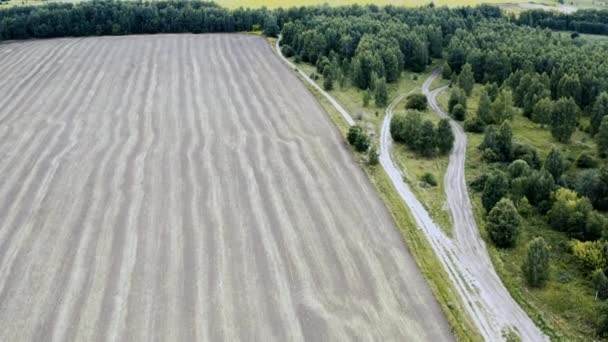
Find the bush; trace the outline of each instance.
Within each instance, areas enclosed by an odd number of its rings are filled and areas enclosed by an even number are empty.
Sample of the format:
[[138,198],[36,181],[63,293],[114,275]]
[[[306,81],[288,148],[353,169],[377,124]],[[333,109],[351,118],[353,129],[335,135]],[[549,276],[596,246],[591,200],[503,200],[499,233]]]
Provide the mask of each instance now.
[[421,182],[422,181],[429,185],[433,187],[437,186],[437,181],[435,177],[432,173],[427,172],[426,174],[425,172],[421,178]]
[[413,109],[423,111],[427,109],[428,101],[427,103],[427,98],[424,94],[418,93],[408,95],[405,107],[407,109]]
[[604,252],[604,246],[602,242],[598,241],[591,241],[583,242],[576,240],[572,243],[572,252],[575,257],[580,261],[583,266],[587,271],[592,272],[596,270],[601,270],[605,269],[608,265],[608,261]]
[[576,166],[580,168],[593,168],[597,167],[598,164],[596,160],[592,156],[585,152],[582,152],[578,157],[576,160]]
[[476,118],[465,120],[464,125],[464,130],[468,132],[475,133],[483,133],[485,125],[478,117],[474,117]]
[[465,120],[466,116],[466,109],[460,104],[456,104],[453,108],[451,113],[455,120],[461,121]]
[[490,237],[496,246],[503,248],[513,247],[515,245],[519,232],[519,227],[521,219],[512,201],[507,198],[503,198],[492,208],[487,217],[487,222],[486,226]]
[[379,162],[379,154],[377,149],[375,145],[373,145],[369,148],[368,153],[368,164],[371,165],[377,165]]
[[289,45],[286,44],[281,46],[281,51],[285,57],[292,57],[294,54],[293,48]]
[[357,152],[363,152],[367,151],[370,145],[370,140],[367,134],[363,130],[360,126],[354,125],[356,126],[351,126],[347,135],[347,141],[354,147]]
[[532,168],[536,169],[540,169],[541,161],[538,155],[537,151],[533,146],[524,144],[520,144],[514,143],[512,149],[513,159],[519,159],[523,160]]
[[506,175],[500,171],[496,171],[491,174],[485,182],[482,194],[482,204],[486,211],[491,211],[494,207],[503,197],[507,195],[509,188],[509,182]]
[[527,251],[527,255],[522,267],[524,275],[528,284],[533,287],[541,287],[545,284],[549,277],[549,249],[546,243],[542,237],[537,237],[528,244]]
[[509,175],[511,179],[528,175],[530,171],[530,167],[529,166],[524,160],[518,159],[517,159],[510,164],[507,169]]

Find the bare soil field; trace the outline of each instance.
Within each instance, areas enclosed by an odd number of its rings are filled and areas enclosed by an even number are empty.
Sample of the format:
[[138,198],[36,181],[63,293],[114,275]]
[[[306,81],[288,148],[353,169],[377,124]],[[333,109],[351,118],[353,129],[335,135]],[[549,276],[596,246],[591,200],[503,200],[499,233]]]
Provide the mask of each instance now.
[[30,41],[0,44],[0,341],[82,340],[175,341],[208,340],[366,340],[441,341],[454,339],[444,316],[382,203],[319,104],[292,72],[277,59],[264,39],[245,35],[164,35]]

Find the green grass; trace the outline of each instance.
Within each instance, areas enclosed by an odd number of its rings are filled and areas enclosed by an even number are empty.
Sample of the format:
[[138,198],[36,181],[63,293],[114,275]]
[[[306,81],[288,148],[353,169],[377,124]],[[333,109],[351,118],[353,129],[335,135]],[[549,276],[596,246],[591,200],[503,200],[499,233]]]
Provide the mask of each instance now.
[[[524,219],[521,236],[516,247],[509,250],[498,249],[489,241],[484,223],[484,212],[480,199],[480,193],[469,191],[481,236],[486,240],[489,252],[497,272],[511,294],[542,330],[555,340],[574,341],[590,340],[594,335],[594,326],[598,303],[594,299],[594,291],[587,276],[581,272],[580,267],[568,250],[566,243],[568,239],[565,234],[552,230],[541,216],[533,213]],[[514,142],[530,144],[535,147],[544,161],[552,146],[558,146],[565,158],[574,160],[583,150],[595,156],[595,144],[587,134],[577,129],[569,144],[563,144],[554,140],[547,128],[542,128],[518,113],[512,122]],[[529,288],[522,276],[521,265],[526,255],[526,242],[540,235],[551,245],[551,260],[550,279],[546,286],[541,289]],[[488,166],[481,158],[481,153],[477,148],[483,140],[483,134],[467,133],[468,140],[465,172],[467,184],[488,170]],[[472,95],[468,100],[468,117],[475,115],[481,87],[476,85]],[[440,95],[438,99],[441,106],[446,109],[449,90]],[[577,172],[576,166],[572,165],[568,172]]]
[[[404,178],[429,212],[434,220],[447,234],[451,235],[451,218],[446,204],[443,180],[448,161],[448,156],[439,156],[432,158],[421,158],[401,144],[395,144],[391,152],[396,164],[405,176]],[[341,87],[336,83],[333,90],[327,92],[333,97],[350,113],[357,124],[365,128],[377,144],[381,127],[385,112],[385,107],[379,108],[374,105],[373,99],[368,107],[363,106],[361,90],[349,84]],[[431,65],[424,73],[403,72],[398,82],[388,85],[389,99],[395,98],[399,95],[420,88],[422,84],[436,65]],[[439,182],[437,187],[424,187],[420,179],[425,172],[431,172]],[[317,72],[311,64],[301,63],[297,65],[309,76]],[[429,119],[435,123],[441,119],[430,110],[423,112],[423,119]],[[395,109],[395,114],[405,112],[405,101],[401,101]],[[318,85],[322,86],[323,80],[319,74]]]

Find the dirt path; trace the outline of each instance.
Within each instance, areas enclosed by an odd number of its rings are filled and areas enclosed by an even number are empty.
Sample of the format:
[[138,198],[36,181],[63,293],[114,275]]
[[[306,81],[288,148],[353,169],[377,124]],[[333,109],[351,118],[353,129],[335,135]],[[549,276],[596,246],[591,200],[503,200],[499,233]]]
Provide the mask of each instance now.
[[[483,241],[479,235],[473,215],[464,179],[464,160],[466,149],[466,136],[458,124],[450,122],[456,136],[455,147],[451,154],[445,181],[448,200],[455,223],[454,227],[455,237],[452,241],[433,221],[428,212],[403,180],[403,176],[391,158],[390,151],[392,140],[390,133],[390,122],[394,109],[407,94],[401,94],[388,107],[381,127],[380,158],[381,163],[401,197],[411,210],[417,224],[424,231],[429,242],[445,268],[461,297],[469,314],[477,326],[482,336],[489,341],[503,340],[503,333],[508,329],[515,330],[521,337],[523,341],[543,341],[548,339],[535,325],[512,298],[496,274]],[[323,90],[303,72],[281,55],[282,59],[303,76],[305,80],[315,88],[332,103],[350,125],[355,124],[351,117],[328,93]],[[440,73],[436,71],[424,82],[423,89],[428,96],[432,107],[441,115],[445,115],[438,107],[435,100],[436,95],[445,88],[435,90],[431,95],[427,88]],[[277,40],[276,47],[280,54],[279,44]]]
[[454,339],[446,319],[376,192],[317,101],[289,68],[276,57],[264,39],[250,35],[224,34],[184,34],[39,40],[1,45],[0,106],[0,341],[333,341],[352,340],[447,341]]

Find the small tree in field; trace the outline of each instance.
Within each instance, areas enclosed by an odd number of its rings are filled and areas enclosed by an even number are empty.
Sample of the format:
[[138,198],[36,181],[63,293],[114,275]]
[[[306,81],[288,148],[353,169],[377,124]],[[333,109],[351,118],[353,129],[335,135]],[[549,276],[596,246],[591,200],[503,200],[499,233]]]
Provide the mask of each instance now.
[[370,139],[360,126],[351,126],[347,135],[347,141],[359,152],[363,152],[367,151],[370,145]]
[[372,97],[372,94],[369,88],[364,91],[363,92],[362,101],[363,99],[363,107],[367,107],[368,106],[370,101]]
[[474,85],[474,76],[471,65],[467,63],[466,62],[462,68],[460,75],[458,77],[458,86],[464,90],[467,96],[470,96],[472,92]]
[[379,162],[379,154],[377,149],[375,145],[373,145],[369,148],[368,153],[368,164],[371,165],[377,165]]
[[545,162],[544,166],[547,171],[553,176],[554,180],[558,181],[564,170],[564,162],[561,153],[556,148],[552,148]]
[[384,77],[382,77],[376,81],[375,87],[374,91],[375,103],[377,107],[385,107],[388,101],[388,96],[386,84],[386,81]]
[[521,219],[512,201],[507,198],[503,198],[492,208],[487,217],[487,228],[489,236],[496,246],[504,248],[514,247],[519,233],[519,227]]
[[427,99],[425,95],[420,93],[416,93],[407,97],[406,106],[405,104],[406,109],[413,109],[423,111],[427,109]]
[[528,285],[535,287],[542,287],[548,279],[549,275],[549,249],[546,243],[542,237],[539,237],[532,240],[528,245],[526,258],[522,266],[522,269]]
[[462,121],[464,121],[466,117],[466,109],[460,104],[456,104],[452,110],[452,114],[455,120]]
[[454,141],[454,136],[449,123],[449,120],[443,118],[438,124],[436,132],[436,142],[439,152],[444,155],[449,153],[453,147]]

